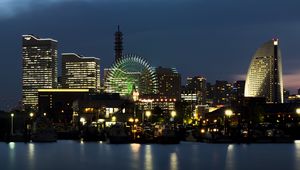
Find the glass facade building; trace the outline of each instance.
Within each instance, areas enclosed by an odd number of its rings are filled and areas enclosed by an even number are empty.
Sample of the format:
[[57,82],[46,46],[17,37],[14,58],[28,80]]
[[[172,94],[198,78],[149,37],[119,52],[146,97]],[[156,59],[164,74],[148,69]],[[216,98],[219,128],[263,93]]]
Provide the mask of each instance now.
[[22,60],[23,58],[22,67],[22,102],[24,109],[37,109],[38,101],[38,89],[57,88],[57,41],[52,39],[48,38],[43,39],[32,35],[22,35]]
[[62,88],[81,89],[92,89],[96,90],[96,91],[100,89],[100,59],[92,57],[85,57],[78,55],[74,53],[63,53],[62,56]]
[[264,97],[268,103],[283,103],[283,90],[282,69],[281,52],[278,46],[278,39],[272,39],[264,44],[257,50],[252,59],[250,66],[248,70],[245,86],[245,97]]

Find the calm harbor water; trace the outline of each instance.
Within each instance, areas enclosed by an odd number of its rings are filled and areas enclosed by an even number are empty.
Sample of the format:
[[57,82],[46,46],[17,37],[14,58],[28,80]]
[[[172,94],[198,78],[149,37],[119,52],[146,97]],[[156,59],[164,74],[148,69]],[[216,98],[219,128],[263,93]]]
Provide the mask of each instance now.
[[124,144],[116,145],[101,143],[82,143],[75,141],[59,141],[56,143],[0,143],[0,170],[39,170],[70,169],[74,170],[85,169],[97,169],[136,170],[140,169],[151,170],[178,170],[182,169],[187,170],[225,169],[236,170],[234,169],[255,170],[260,169],[265,170],[300,169],[300,143],[290,144],[252,144],[248,145],[244,144],[239,145],[227,144],[216,144],[194,143],[183,142],[177,145],[165,145],[153,144],[149,145],[131,144]]

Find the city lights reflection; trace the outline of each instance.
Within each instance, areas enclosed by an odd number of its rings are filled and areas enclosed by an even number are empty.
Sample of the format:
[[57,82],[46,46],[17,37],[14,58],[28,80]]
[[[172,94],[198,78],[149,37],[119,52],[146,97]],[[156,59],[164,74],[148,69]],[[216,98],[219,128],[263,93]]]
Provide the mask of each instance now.
[[33,143],[29,143],[28,146],[28,150],[29,160],[31,160],[31,162],[34,158],[35,146]]
[[225,169],[232,170],[236,169],[235,168],[234,152],[234,150],[235,146],[233,144],[229,144],[227,148],[227,150],[225,162]]
[[141,145],[139,144],[134,144],[136,143],[130,145],[131,147],[132,152],[136,154],[139,152],[140,148]]
[[[7,145],[9,145],[9,156],[10,160],[9,158],[10,161],[9,162],[11,166],[13,166],[15,162],[16,152],[15,146],[15,142],[11,142]],[[1,163],[2,165],[2,162]]]
[[136,144],[114,145],[105,143],[101,144],[93,142],[86,142],[82,144],[78,141],[59,141],[53,144],[44,144],[28,142],[29,143],[0,143],[0,150],[2,150],[2,154],[0,154],[0,169],[20,169],[24,170],[47,169],[93,169],[97,167],[101,169],[142,169],[146,170],[161,169],[172,170],[185,169],[189,170],[216,169],[233,169],[298,169],[300,166],[300,140],[293,143],[295,144],[285,144],[281,145],[275,144],[269,144],[265,145],[257,144],[251,144],[251,147],[247,144],[221,144],[217,145],[197,143],[183,143],[178,145]]
[[12,150],[16,149],[15,148],[15,142],[10,142],[9,144],[9,148]]
[[152,156],[151,145],[146,145],[145,148],[145,163],[144,161],[145,169],[148,170],[153,170],[153,160]]
[[173,152],[172,154],[171,152],[170,159],[170,169],[173,170],[177,170],[178,168],[178,157],[176,153],[177,152]]
[[141,145],[136,143],[132,143],[134,144],[130,144],[130,148],[132,153],[132,157],[135,162],[136,160],[136,164],[139,160],[139,154]]
[[300,140],[296,140],[294,141],[295,149],[295,167],[300,167],[300,161],[299,163],[300,159]]

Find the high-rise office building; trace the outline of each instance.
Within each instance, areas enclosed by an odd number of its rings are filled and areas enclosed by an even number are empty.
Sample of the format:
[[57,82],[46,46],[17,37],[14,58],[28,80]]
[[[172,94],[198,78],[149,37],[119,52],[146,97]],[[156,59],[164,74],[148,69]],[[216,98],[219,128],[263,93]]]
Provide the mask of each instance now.
[[206,104],[206,78],[205,78],[201,76],[196,76],[194,77],[189,77],[187,78],[187,82],[186,89],[193,92],[197,95],[197,104],[204,105]]
[[216,80],[215,84],[213,84],[207,83],[207,90],[206,95],[207,93],[207,102],[208,104],[213,106],[224,105],[230,105],[232,100],[233,90],[233,85],[230,83],[226,81],[222,80]]
[[278,43],[278,39],[272,39],[264,44],[257,50],[252,59],[250,66],[248,70],[246,82],[245,87],[245,97],[265,97],[267,102],[272,103],[283,103],[283,88],[282,71],[282,67],[281,54]]
[[238,103],[239,104],[241,103],[244,96],[245,86],[245,82],[244,80],[240,80],[238,81],[237,81],[234,83],[233,84],[232,98],[232,102]]
[[37,109],[38,101],[38,89],[56,88],[57,84],[57,41],[49,38],[40,38],[33,35],[22,35],[22,54],[23,60],[22,67],[23,65],[22,86],[22,101],[24,109]]
[[214,85],[208,82],[206,85],[206,103],[211,106],[213,105],[213,104],[214,92],[213,94],[214,90]]
[[157,76],[158,82],[158,94],[162,96],[170,97],[171,98],[175,98],[178,100],[180,100],[181,90],[180,92],[181,84],[181,76],[175,68],[169,68],[157,67],[155,70]]
[[233,85],[230,83],[226,81],[222,80],[216,80],[216,82],[214,86],[214,90],[213,94],[214,96],[213,101],[215,105],[230,105],[231,103],[232,95]]
[[93,57],[85,57],[78,55],[74,53],[63,53],[62,56],[62,87],[65,88],[70,88],[74,89],[78,88],[98,90],[100,89],[100,59]]
[[123,44],[123,35],[121,31],[120,30],[119,26],[118,24],[118,29],[116,33],[115,31],[115,62],[119,60],[121,57],[122,59]]

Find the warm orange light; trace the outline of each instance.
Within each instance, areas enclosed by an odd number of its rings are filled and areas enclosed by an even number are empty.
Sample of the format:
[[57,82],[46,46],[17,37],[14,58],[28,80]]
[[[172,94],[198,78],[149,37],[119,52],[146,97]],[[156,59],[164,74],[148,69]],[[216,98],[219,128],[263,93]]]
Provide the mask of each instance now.
[[171,111],[171,116],[173,119],[176,115],[176,111],[172,110],[174,111]]
[[296,111],[297,114],[300,114],[300,108],[297,108]]
[[129,120],[128,121],[132,123],[133,121],[134,123],[134,119],[133,118],[129,118]]
[[145,112],[146,117],[148,117],[148,119],[151,115],[151,110],[150,112],[149,110]]
[[233,115],[233,111],[231,109],[227,109],[226,111],[225,109],[225,115],[228,116],[232,116]]

